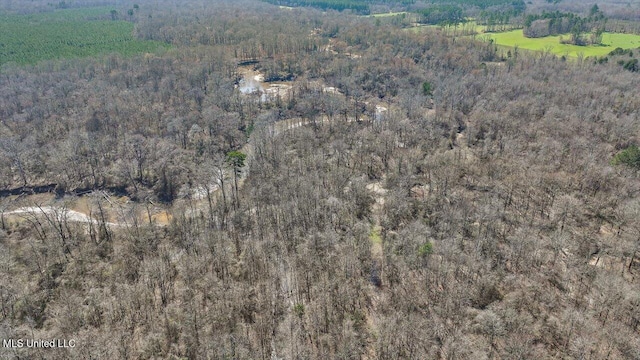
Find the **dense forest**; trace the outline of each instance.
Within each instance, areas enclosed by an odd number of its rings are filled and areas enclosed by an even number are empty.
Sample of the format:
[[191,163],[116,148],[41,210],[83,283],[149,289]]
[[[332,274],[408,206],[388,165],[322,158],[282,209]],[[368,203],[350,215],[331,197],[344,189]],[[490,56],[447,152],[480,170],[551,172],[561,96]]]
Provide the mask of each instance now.
[[419,22],[423,24],[448,25],[455,25],[466,22],[463,9],[461,7],[453,5],[439,5],[437,6],[433,6],[423,9],[418,12],[421,16]]
[[[433,11],[448,13],[453,9],[457,9],[474,10],[481,9],[486,12],[497,13],[502,13],[506,12],[520,14],[525,10],[526,6],[523,0],[432,0],[425,3],[412,0],[379,0],[375,1],[353,0],[263,0],[273,4],[288,6],[296,6],[313,7],[325,10],[331,9],[339,11],[350,10],[357,14],[364,15],[370,14],[372,5],[381,8],[386,7],[392,9],[413,9],[415,6],[420,12],[424,11],[426,4],[426,9],[433,9]],[[446,18],[447,22],[452,22],[454,18]]]
[[[3,64],[0,78],[0,339],[73,339],[74,348],[0,347],[1,358],[19,359],[640,359],[640,150],[640,73],[624,67],[640,50],[619,50],[606,61],[503,50],[488,42],[446,35],[436,27],[415,33],[390,22],[328,9],[285,8],[254,0],[173,2],[137,1],[131,20],[136,40],[164,43],[155,51],[40,61],[33,65]],[[25,13],[20,4],[0,1],[13,14]],[[55,11],[43,1],[34,1],[33,9]],[[126,14],[135,4],[119,3],[117,14]],[[89,1],[69,6],[113,5]]]
[[606,16],[612,19],[640,21],[640,0],[612,1],[607,0],[603,1],[564,0],[527,0],[527,11],[534,13],[540,13],[544,11],[551,12],[559,11],[564,12],[569,12],[584,16],[588,15],[593,5],[597,5],[603,12]]

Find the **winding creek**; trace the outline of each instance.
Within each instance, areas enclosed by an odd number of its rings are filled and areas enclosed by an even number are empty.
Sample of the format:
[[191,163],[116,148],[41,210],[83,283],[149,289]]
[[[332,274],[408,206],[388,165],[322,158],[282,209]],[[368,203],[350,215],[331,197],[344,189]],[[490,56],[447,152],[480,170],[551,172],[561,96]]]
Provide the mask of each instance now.
[[[10,204],[0,207],[0,215],[3,220],[17,220],[35,217],[43,217],[51,220],[90,224],[100,224],[98,220],[91,215],[91,206],[81,206],[77,204],[70,206],[66,203],[59,205],[51,205],[54,197],[52,193],[47,196],[43,197],[45,191],[33,195],[21,194],[9,194],[16,199],[20,199],[20,203],[29,205],[12,209]],[[151,224],[158,226],[164,226],[168,225],[172,216],[168,210],[155,207],[153,211],[149,210],[148,203],[144,212],[145,205],[133,203],[128,200],[117,202],[111,201],[106,193],[98,190],[87,194],[78,195],[76,199],[87,199],[93,193],[105,198],[110,205],[112,214],[104,223],[108,226],[127,227],[136,222],[133,217],[139,221],[145,219]],[[264,81],[264,75],[250,67],[238,67],[242,78],[237,86],[239,91],[246,97],[255,96],[262,102],[274,101],[278,96],[284,97],[289,95],[293,87],[293,82],[278,82],[268,83]],[[311,120],[299,118],[291,118],[278,121],[269,125],[266,131],[276,136],[282,133],[310,124]],[[205,191],[201,186],[188,190],[188,196],[196,202],[196,208],[188,211],[187,215],[196,216],[200,207],[204,207],[206,200]],[[243,178],[249,172],[253,150],[253,137],[240,150],[247,154],[246,165],[246,170],[241,173]],[[375,107],[374,120],[380,120],[388,109],[378,103]],[[338,89],[320,84],[322,91],[333,95],[344,96]],[[220,191],[219,184],[213,183],[209,186],[211,194],[216,194]],[[331,120],[326,116],[321,116],[315,123],[327,123]],[[134,216],[135,210],[130,207],[137,207],[138,214]],[[356,121],[351,116],[347,121]]]

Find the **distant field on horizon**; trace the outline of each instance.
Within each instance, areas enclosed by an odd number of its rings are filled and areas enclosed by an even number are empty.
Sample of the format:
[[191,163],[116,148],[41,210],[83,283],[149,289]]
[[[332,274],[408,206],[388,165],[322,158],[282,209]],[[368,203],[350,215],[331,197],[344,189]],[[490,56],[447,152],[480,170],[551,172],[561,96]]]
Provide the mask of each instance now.
[[408,12],[404,11],[400,12],[396,12],[380,13],[376,13],[368,15],[368,16],[373,17],[388,17],[406,14],[410,14]]
[[[455,26],[426,25],[410,28],[407,30],[418,32],[423,29],[438,28],[452,35],[461,36],[475,36],[476,39],[493,40],[495,44],[504,47],[516,47],[527,50],[536,51],[548,51],[560,56],[577,57],[581,54],[586,57],[591,56],[604,56],[616,48],[631,49],[640,48],[640,35],[633,34],[615,33],[606,32],[603,34],[602,45],[580,46],[559,43],[561,37],[568,38],[569,34],[539,38],[528,38],[523,35],[522,29],[513,30],[501,32],[486,32],[486,26],[476,24],[474,20],[469,22]],[[466,35],[475,31],[477,35]]]
[[159,42],[138,40],[134,38],[133,31],[134,25],[130,22],[118,20],[112,20],[109,8],[102,7],[98,8],[66,9],[43,13],[24,15],[0,14],[0,65],[13,62],[19,65],[33,64],[43,60],[93,56],[115,52],[127,56],[143,52],[152,52],[159,48],[168,46]]
[[471,19],[469,21],[455,25],[445,25],[423,24],[408,29],[411,31],[418,32],[424,29],[441,29],[449,34],[467,34],[475,32],[479,34],[484,33],[488,27],[484,25],[479,25],[475,20]]
[[[562,36],[550,36],[542,38],[530,38],[524,37],[521,29],[512,31],[497,33],[487,33],[478,35],[479,38],[491,39],[498,45],[512,47],[517,47],[522,49],[538,51],[549,51],[556,55],[572,57],[577,57],[581,54],[586,57],[591,56],[604,56],[613,50],[619,47],[625,49],[634,49],[640,47],[640,35],[615,33],[603,33],[602,45],[580,46],[559,43]],[[568,34],[562,37],[568,38]]]

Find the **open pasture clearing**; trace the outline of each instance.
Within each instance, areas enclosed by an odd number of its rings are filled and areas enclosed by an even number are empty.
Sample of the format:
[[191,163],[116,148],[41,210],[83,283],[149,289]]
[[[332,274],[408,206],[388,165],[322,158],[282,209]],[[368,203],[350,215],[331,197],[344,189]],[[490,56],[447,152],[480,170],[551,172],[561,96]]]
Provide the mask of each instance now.
[[605,56],[618,47],[624,49],[631,49],[640,48],[640,35],[632,34],[605,32],[602,37],[602,45],[598,45],[580,46],[568,44],[561,44],[560,38],[568,39],[570,35],[568,34],[538,38],[528,38],[523,35],[522,29],[513,30],[501,32],[487,32],[487,27],[483,25],[479,25],[473,20],[462,24],[441,26],[439,25],[422,25],[413,27],[408,29],[410,31],[419,32],[428,29],[439,29],[445,34],[449,36],[474,36],[478,39],[487,40],[485,41],[493,40],[495,44],[501,47],[510,48],[518,47],[520,49],[535,51],[548,51],[556,55],[577,58],[575,57],[582,56],[586,57],[593,56]]
[[488,40],[493,40],[495,44],[502,46],[515,47],[528,50],[539,51],[549,51],[554,54],[562,56],[575,57],[582,56],[586,57],[593,56],[604,56],[613,50],[619,47],[625,49],[632,49],[640,47],[640,35],[616,33],[603,33],[602,45],[598,45],[580,46],[560,43],[561,37],[567,39],[570,35],[551,36],[540,38],[530,38],[524,37],[522,30],[507,31],[509,32],[483,34],[479,37]]
[[151,52],[167,45],[157,42],[136,40],[133,35],[133,24],[125,21],[113,20],[110,8],[96,8],[59,10],[51,12],[25,15],[0,14],[0,65],[11,62],[21,65],[32,64],[42,60],[83,57],[116,52],[126,56],[144,52]]

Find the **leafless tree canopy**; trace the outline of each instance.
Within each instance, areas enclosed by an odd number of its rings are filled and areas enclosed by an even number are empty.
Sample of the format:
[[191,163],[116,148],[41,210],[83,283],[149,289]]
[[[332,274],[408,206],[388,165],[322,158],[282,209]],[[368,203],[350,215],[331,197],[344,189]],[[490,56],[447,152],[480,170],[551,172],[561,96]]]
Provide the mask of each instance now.
[[[445,36],[436,29],[419,33],[403,30],[386,21],[310,9],[283,9],[265,3],[243,0],[231,2],[140,1],[134,30],[140,39],[160,40],[173,47],[154,54],[48,61],[27,67],[3,66],[0,81],[0,339],[76,339],[75,349],[0,348],[0,357],[66,359],[640,359],[640,180],[637,167],[611,162],[616,154],[640,143],[640,73],[627,71],[613,62],[598,64],[591,59],[562,60],[549,54],[509,54],[491,44]],[[271,74],[292,89],[269,100],[239,90],[245,71]],[[85,219],[60,204],[81,198],[88,203]],[[49,207],[24,204],[51,190]],[[150,208],[165,208],[168,221],[161,225]],[[116,220],[108,214],[111,205],[120,201],[123,211]]]

